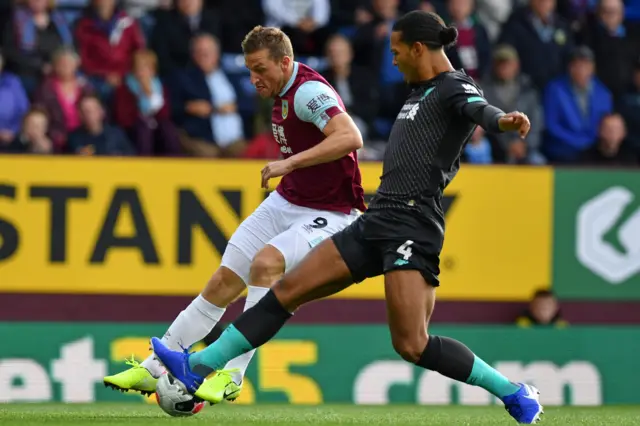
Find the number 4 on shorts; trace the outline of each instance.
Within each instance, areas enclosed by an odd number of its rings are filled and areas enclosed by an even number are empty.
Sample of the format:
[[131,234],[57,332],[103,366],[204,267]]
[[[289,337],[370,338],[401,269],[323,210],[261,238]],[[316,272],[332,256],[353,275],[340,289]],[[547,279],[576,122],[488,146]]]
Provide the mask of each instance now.
[[414,242],[412,240],[408,240],[400,246],[397,250],[397,254],[398,253],[403,256],[404,261],[408,261],[412,255],[412,250],[411,246]]

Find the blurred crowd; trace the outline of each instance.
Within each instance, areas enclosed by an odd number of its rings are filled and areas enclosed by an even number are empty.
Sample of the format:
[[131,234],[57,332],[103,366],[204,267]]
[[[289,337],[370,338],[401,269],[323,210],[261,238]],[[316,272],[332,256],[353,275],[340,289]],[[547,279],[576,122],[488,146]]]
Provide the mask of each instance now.
[[479,164],[577,164],[638,167],[640,156],[640,0],[163,0],[0,0],[0,152],[51,154],[277,158],[280,151],[271,136],[270,101],[257,98],[244,65],[240,44],[245,34],[257,24],[281,27],[291,37],[298,60],[318,69],[339,93],[367,142],[362,154],[365,159],[380,159],[389,130],[410,89],[392,63],[388,37],[394,21],[400,14],[416,9],[435,11],[459,30],[459,41],[447,53],[455,68],[462,68],[480,83],[489,102],[505,110],[519,110],[530,116],[533,126],[525,141],[514,134],[487,135],[479,128],[465,149],[464,161]]

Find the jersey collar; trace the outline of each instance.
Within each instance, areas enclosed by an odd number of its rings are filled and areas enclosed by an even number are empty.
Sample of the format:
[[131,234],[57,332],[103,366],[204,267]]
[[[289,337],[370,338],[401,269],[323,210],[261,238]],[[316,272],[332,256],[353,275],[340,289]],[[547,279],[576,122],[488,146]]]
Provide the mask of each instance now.
[[409,85],[411,89],[415,89],[425,87],[433,84],[440,79],[441,79],[450,74],[454,74],[459,73],[466,75],[465,69],[458,69],[460,70],[446,71],[441,73],[428,80],[424,80],[413,83]]
[[285,95],[287,91],[291,88],[297,76],[298,70],[298,66],[299,66],[298,62],[294,62],[293,70],[292,74],[290,78],[278,96],[281,97]]

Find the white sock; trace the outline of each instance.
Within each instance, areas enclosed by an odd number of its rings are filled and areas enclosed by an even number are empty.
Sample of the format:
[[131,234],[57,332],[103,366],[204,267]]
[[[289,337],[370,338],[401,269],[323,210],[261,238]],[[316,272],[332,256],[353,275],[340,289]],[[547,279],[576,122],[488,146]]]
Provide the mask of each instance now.
[[[170,348],[176,350],[181,350],[181,346],[187,348],[200,341],[207,336],[219,321],[223,315],[226,309],[217,306],[209,302],[201,295],[192,301],[188,307],[181,312],[171,325],[161,340]],[[157,378],[164,373],[164,369],[159,362],[153,359],[153,353],[148,358],[141,363],[153,376]]]
[[[256,350],[254,349],[246,353],[235,358],[227,363],[224,369],[231,369],[238,368],[239,372],[232,373],[233,379],[236,384],[240,384],[244,376],[250,362]],[[264,287],[248,286],[248,291],[245,303],[244,312],[254,306],[269,292],[270,288]]]

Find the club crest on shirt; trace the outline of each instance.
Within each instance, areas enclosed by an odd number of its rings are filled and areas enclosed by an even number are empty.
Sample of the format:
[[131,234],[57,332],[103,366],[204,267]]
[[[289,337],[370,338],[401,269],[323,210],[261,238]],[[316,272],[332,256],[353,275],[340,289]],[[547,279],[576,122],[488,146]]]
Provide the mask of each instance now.
[[282,100],[282,118],[285,119],[287,118],[288,114],[288,100]]

